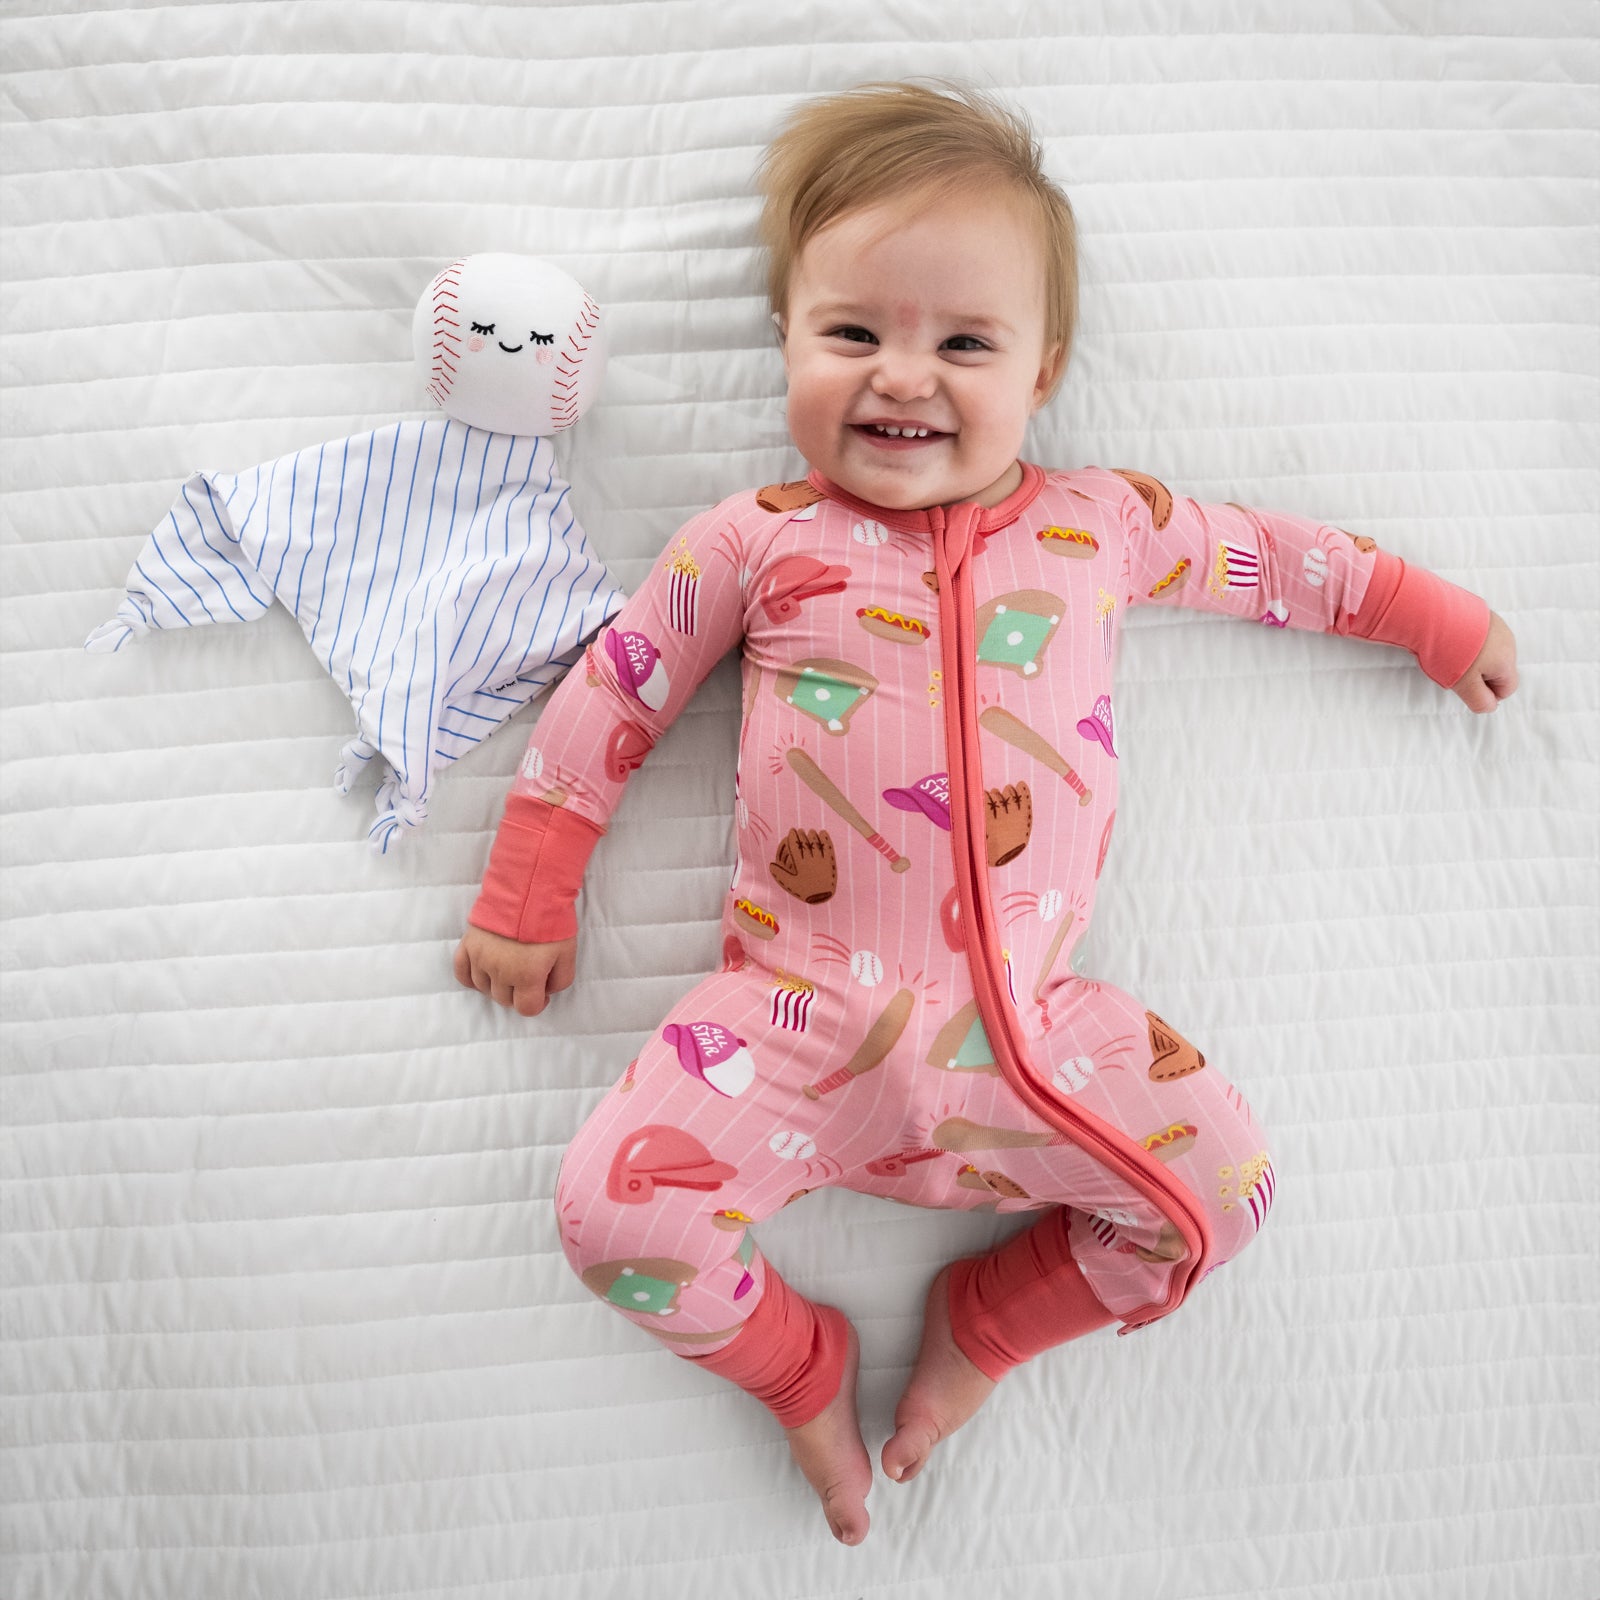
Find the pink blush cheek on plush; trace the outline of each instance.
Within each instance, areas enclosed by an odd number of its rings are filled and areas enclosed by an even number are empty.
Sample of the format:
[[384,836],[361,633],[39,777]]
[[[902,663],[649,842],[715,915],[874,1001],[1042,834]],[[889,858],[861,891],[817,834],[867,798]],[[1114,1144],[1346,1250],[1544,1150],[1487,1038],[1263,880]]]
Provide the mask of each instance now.
[[486,341],[482,336],[474,335],[468,340],[468,349],[475,352],[483,349]]

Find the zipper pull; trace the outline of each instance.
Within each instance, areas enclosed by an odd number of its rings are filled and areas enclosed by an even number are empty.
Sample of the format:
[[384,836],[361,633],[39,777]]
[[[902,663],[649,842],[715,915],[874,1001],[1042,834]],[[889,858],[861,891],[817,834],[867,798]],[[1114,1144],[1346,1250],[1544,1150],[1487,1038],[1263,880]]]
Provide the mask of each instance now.
[[942,516],[942,525],[935,535],[940,539],[948,569],[952,577],[958,575],[971,555],[980,509],[974,505],[963,504],[954,508],[952,513]]

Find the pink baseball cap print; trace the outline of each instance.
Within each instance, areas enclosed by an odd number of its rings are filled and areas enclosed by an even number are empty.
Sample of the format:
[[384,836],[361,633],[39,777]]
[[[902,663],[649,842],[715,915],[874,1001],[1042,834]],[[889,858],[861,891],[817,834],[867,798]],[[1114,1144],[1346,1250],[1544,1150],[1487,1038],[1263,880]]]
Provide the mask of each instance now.
[[716,1092],[727,1097],[735,1097],[749,1088],[755,1077],[755,1065],[745,1041],[720,1025],[708,1020],[684,1024],[669,1024],[662,1030],[665,1041],[676,1049],[681,1067]]
[[896,808],[906,811],[919,811],[944,831],[951,831],[952,823],[949,799],[948,772],[937,772],[920,779],[916,784],[905,788],[893,788],[883,791],[883,798]]

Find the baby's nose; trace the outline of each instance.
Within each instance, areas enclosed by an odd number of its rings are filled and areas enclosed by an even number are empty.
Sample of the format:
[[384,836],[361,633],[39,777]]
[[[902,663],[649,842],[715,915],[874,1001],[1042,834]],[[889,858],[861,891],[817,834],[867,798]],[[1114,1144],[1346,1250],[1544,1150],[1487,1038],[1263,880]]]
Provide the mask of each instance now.
[[872,391],[886,398],[905,401],[930,397],[934,392],[937,380],[933,363],[914,353],[882,349],[875,363],[872,379]]

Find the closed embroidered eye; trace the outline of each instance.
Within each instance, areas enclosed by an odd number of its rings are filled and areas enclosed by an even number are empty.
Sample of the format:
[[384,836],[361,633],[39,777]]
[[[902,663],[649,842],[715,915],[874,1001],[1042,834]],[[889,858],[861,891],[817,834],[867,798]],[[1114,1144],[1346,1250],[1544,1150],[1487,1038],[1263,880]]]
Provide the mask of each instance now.
[[485,323],[471,322],[471,331],[476,334],[491,335],[495,332],[495,323]]
[[555,334],[541,334],[535,331],[531,331],[529,336],[531,341],[538,344],[545,345],[553,344],[555,338]]

